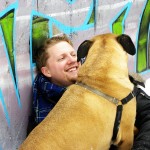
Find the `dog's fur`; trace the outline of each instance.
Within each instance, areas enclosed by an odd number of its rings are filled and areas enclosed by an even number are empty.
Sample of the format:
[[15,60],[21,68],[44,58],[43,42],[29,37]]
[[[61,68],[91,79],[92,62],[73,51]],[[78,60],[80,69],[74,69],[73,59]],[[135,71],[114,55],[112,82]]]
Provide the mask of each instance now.
[[[104,98],[97,95],[87,89],[73,83],[67,90],[59,101],[53,109],[43,121],[31,132],[27,138],[20,147],[19,150],[108,150],[112,142],[111,141],[116,114],[116,105],[110,102]],[[128,69],[127,65],[128,59],[128,54],[125,52],[130,49],[134,48],[132,41],[128,43],[123,44],[123,42],[119,40],[119,36],[112,34],[106,34],[102,35],[96,36],[89,41],[85,41],[90,43],[89,50],[85,63],[81,66],[79,71],[78,76],[77,82],[81,82],[120,100],[127,96],[133,89],[133,85],[130,81],[128,77]],[[132,100],[125,105],[123,107],[122,117],[117,138],[113,143],[118,145],[118,149],[127,150],[131,149],[133,141],[133,133],[135,120],[136,108],[136,101],[134,97]],[[132,45],[125,46],[130,43]]]

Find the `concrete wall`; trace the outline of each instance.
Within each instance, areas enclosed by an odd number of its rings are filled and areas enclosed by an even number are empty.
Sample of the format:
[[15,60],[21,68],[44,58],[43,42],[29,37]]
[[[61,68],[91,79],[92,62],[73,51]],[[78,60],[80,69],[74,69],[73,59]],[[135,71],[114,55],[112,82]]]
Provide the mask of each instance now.
[[21,142],[25,139],[28,117],[30,113],[31,107],[32,93],[31,89],[33,80],[35,76],[35,70],[34,53],[46,37],[47,38],[57,34],[66,33],[72,40],[76,49],[82,41],[91,37],[94,35],[110,32],[120,34],[122,33],[129,34],[137,47],[137,51],[136,55],[129,58],[129,68],[131,72],[139,72],[146,80],[150,75],[150,44],[149,40],[150,4],[150,0],[72,0],[1,0],[0,3],[0,150],[15,150]]

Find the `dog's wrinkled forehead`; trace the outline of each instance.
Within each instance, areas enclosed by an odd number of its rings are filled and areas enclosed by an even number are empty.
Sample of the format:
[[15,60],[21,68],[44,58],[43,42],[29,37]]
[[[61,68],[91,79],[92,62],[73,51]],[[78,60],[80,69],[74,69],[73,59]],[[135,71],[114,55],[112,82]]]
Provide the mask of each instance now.
[[[135,55],[136,51],[136,49],[132,40],[129,36],[125,34],[122,34],[116,37],[116,41],[120,44],[127,53],[131,55]],[[80,60],[81,64],[83,64],[85,60],[89,50],[91,47],[94,41],[86,40],[83,42],[82,42],[78,48],[77,53],[77,59],[78,57],[77,61],[79,62]]]

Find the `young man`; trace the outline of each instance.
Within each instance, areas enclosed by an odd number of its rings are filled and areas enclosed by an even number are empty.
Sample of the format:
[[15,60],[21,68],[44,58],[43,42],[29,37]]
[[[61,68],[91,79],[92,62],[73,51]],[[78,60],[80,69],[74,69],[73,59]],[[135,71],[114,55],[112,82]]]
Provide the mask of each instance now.
[[73,47],[71,41],[64,35],[62,36],[53,37],[51,38],[46,40],[43,46],[37,51],[36,60],[36,64],[39,72],[35,79],[34,83],[33,84],[33,110],[35,113],[35,120],[36,124],[40,123],[47,115],[53,108],[64,92],[68,86],[72,84],[76,81],[79,64],[77,61],[77,56],[76,52]]
[[[36,60],[37,66],[39,73],[35,79],[33,86],[33,107],[35,114],[35,120],[37,124],[40,123],[53,108],[57,102],[61,97],[67,87],[75,82],[77,78],[77,74],[79,66],[79,63],[77,63],[77,57],[76,52],[73,48],[71,43],[66,36],[60,36],[46,40],[46,41],[43,47],[37,52],[37,56]],[[136,98],[137,98],[137,113],[136,120],[135,124],[138,129],[138,133],[135,137],[134,144],[132,150],[150,150],[150,142],[149,144],[150,138],[150,96],[147,95],[143,90],[139,88],[139,93]],[[131,77],[131,80],[136,86],[140,83]],[[117,149],[114,147],[109,148],[112,150]]]

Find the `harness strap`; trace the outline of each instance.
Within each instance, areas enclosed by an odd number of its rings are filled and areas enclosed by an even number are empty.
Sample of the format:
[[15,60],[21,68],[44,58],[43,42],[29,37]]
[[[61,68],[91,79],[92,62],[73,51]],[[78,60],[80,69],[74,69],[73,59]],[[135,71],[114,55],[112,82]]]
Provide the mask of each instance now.
[[117,108],[115,121],[113,131],[112,141],[114,141],[116,139],[118,132],[121,120],[122,115],[123,105],[118,105]]
[[100,91],[87,85],[80,82],[76,82],[75,84],[80,86],[86,89],[87,89],[92,92],[99,96],[100,96],[106,99],[116,105],[120,104],[119,103],[119,100],[104,93],[103,93]]
[[126,97],[121,100],[121,102],[123,105],[127,103],[134,97],[138,94],[138,89],[135,85],[134,88],[132,92]]
[[137,87],[135,85],[134,88],[132,92],[126,97],[121,100],[122,105],[119,105],[117,106],[116,115],[114,126],[113,131],[112,141],[114,141],[117,137],[117,135],[118,133],[121,120],[122,113],[123,109],[123,105],[125,105],[127,103],[139,93],[139,91]]
[[[119,100],[106,94],[102,93],[102,92],[91,87],[82,83],[76,82],[76,86],[77,85],[84,87],[84,88],[89,90],[90,91],[91,91],[96,94],[103,97],[109,101],[113,103],[117,106],[116,115],[114,126],[113,131],[112,141],[114,141],[117,137],[118,132],[121,120],[123,108],[123,104],[124,105],[127,103],[139,93],[139,91],[137,87],[135,85],[133,91],[126,97],[121,100]],[[119,102],[123,103],[120,106],[119,104],[118,106]]]

